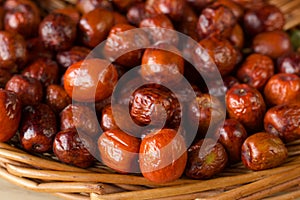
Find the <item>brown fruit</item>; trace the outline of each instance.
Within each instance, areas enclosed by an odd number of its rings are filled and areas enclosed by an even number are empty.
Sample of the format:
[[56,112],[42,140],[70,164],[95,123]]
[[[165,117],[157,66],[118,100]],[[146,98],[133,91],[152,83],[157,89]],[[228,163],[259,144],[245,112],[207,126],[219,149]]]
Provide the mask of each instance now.
[[108,0],[78,0],[76,3],[76,8],[83,14],[85,14],[97,8],[102,8],[108,10],[112,10],[113,8],[113,7],[112,3]]
[[56,113],[60,113],[65,107],[72,103],[72,100],[67,94],[63,87],[58,85],[52,84],[53,85],[49,85],[46,90],[46,96],[45,98],[46,104],[50,106],[52,110]]
[[97,8],[83,15],[79,23],[79,28],[81,39],[84,45],[89,46],[87,47],[93,48],[95,47],[104,40],[105,40],[108,35],[110,30],[114,24],[114,17],[112,12],[101,8]]
[[274,65],[272,59],[267,56],[260,54],[258,54],[254,53],[247,57],[245,61],[244,61],[239,69],[238,68],[237,75],[238,79],[243,83],[246,83],[251,86],[259,90],[262,90],[267,82],[274,74]]
[[66,15],[59,13],[51,13],[45,17],[42,21],[39,26],[39,36],[43,42],[44,46],[49,49],[51,50],[58,51],[62,51],[71,48],[76,37],[76,25],[72,19],[72,18]]
[[22,118],[20,128],[20,140],[23,148],[31,152],[43,153],[51,150],[52,146],[53,140],[57,132],[57,128],[56,117],[54,113],[48,105],[44,104],[40,104],[36,106],[28,106],[24,108],[22,114]]
[[144,177],[154,182],[161,183],[170,182],[180,178],[184,171],[186,164],[187,160],[187,156],[186,147],[184,139],[179,132],[172,129],[161,129],[161,130],[153,132],[149,134],[142,140],[140,148],[139,162],[141,171]]
[[227,91],[226,96],[226,104],[227,110],[229,117],[237,120],[243,124],[247,130],[251,131],[249,132],[260,130],[263,126],[263,117],[266,110],[266,106],[263,98],[260,92],[254,88],[246,84],[236,84]]
[[72,19],[75,24],[79,24],[78,23],[80,19],[80,14],[78,10],[76,8],[72,7],[63,7],[65,8],[57,9],[53,10],[52,12],[56,13],[60,13],[68,16]]
[[157,128],[161,128],[164,126],[168,126],[170,122],[171,122],[176,118],[180,122],[180,110],[180,105],[178,101],[171,92],[163,90],[158,88],[148,87],[143,87],[138,89],[133,93],[131,102],[130,103],[130,114],[133,119],[137,124],[142,125],[146,125],[150,124]]
[[12,71],[14,71],[21,68],[26,64],[27,60],[28,53],[26,47],[26,43],[24,39],[21,35],[18,34],[5,31],[0,31],[0,44],[2,51],[1,49],[0,62],[0,68],[6,69]]
[[300,53],[296,52],[289,54],[282,57],[277,60],[277,68],[280,74],[281,73],[288,73],[295,74],[299,76],[300,76]]
[[[238,59],[238,53],[237,51],[229,41],[224,39],[220,39],[216,37],[210,37],[200,41],[199,44],[202,47],[197,47],[195,51],[195,54],[193,54],[193,59],[194,63],[199,64],[199,69],[203,76],[204,75],[210,77],[215,75],[216,71],[215,72],[213,67],[215,63],[219,71],[222,76],[228,75],[234,68],[237,63]],[[206,51],[210,57],[211,58],[207,58],[203,57],[203,51]]]
[[71,104],[64,108],[60,114],[60,129],[63,130],[74,128],[75,128],[82,131],[90,136],[97,136],[99,133],[99,129],[98,120],[95,112],[88,106]]
[[94,58],[96,59],[88,59],[75,63],[68,68],[64,75],[64,88],[69,96],[73,99],[77,101],[89,102],[93,102],[102,100],[108,97],[112,94],[113,89],[117,82],[118,77],[116,69],[112,64],[105,60]]
[[12,75],[8,70],[2,69],[0,67],[0,88],[4,88],[6,84],[10,79],[12,76]]
[[276,74],[270,78],[266,85],[264,89],[264,93],[266,102],[271,106],[290,103],[296,102],[300,103],[300,77],[294,74],[290,74],[278,73],[280,74]]
[[230,9],[222,5],[214,5],[216,6],[205,7],[207,8],[203,9],[199,17],[198,23],[197,24],[197,28],[198,34],[201,39],[203,39],[209,36],[217,36],[228,37],[230,34],[233,28],[236,23],[236,19],[234,15]]
[[178,42],[178,37],[177,32],[170,30],[175,30],[171,21],[166,15],[163,14],[157,15],[143,19],[139,24],[140,29],[141,28],[149,28],[147,32],[152,43],[154,44],[158,42],[162,42],[170,44],[177,46]]
[[52,84],[56,84],[58,81],[59,70],[58,66],[56,62],[50,59],[44,58],[39,58],[28,66],[22,71],[22,75],[25,75],[23,76],[34,78],[40,81],[43,86],[46,87]]
[[146,9],[150,10],[152,13],[161,14],[165,14],[169,16],[172,20],[178,21],[183,17],[183,13],[185,2],[184,0],[146,0]]
[[300,139],[300,105],[298,104],[287,104],[283,105],[279,105],[271,108],[266,112],[264,119],[264,126],[266,131],[279,137],[285,142],[290,142],[295,140]]
[[215,137],[218,142],[221,143],[226,150],[228,154],[229,163],[233,164],[238,162],[241,161],[241,148],[244,141],[247,137],[247,133],[245,129],[241,123],[234,119],[226,119],[223,125],[219,127],[217,131],[216,132]]
[[13,92],[2,89],[0,89],[0,113],[1,111],[0,120],[0,125],[1,123],[0,132],[0,140],[1,142],[5,142],[12,138],[16,133],[18,128],[21,117],[21,103],[19,99],[15,93]]
[[145,19],[149,17],[151,15],[147,9],[145,7],[145,3],[143,2],[132,5],[129,9],[126,15],[128,21],[132,24],[136,26],[139,26],[140,22]]
[[4,9],[6,10],[5,17],[4,15],[5,30],[8,31],[19,34],[26,38],[32,37],[37,35],[39,23],[40,23],[40,11],[39,9],[33,1],[29,0],[7,0],[4,5]]
[[196,99],[189,106],[189,117],[191,126],[195,124],[198,124],[198,137],[203,138],[207,133],[209,127],[216,129],[218,124],[222,122],[226,115],[224,106],[222,104],[219,99],[206,93],[205,94],[201,94],[197,95]]
[[120,130],[115,129],[108,131],[104,132],[98,139],[98,147],[100,154],[101,159],[104,164],[117,171],[125,173],[139,173],[138,159],[138,155],[140,146],[140,140]]
[[218,0],[212,5],[222,5],[230,9],[232,12],[236,19],[241,19],[239,18],[243,17],[244,13],[244,9],[238,4],[231,0]]
[[42,41],[39,37],[35,37],[35,38],[28,39],[26,42],[27,52],[31,52],[28,55],[28,63],[32,63],[33,62],[38,58],[44,58],[53,59],[54,55],[52,54],[54,53],[47,49],[46,49]]
[[186,176],[196,179],[207,179],[222,171],[226,167],[228,159],[227,153],[223,146],[219,143],[212,139],[208,138],[207,139],[203,139],[199,141],[193,145],[188,149],[188,158],[187,165],[185,171]]
[[247,33],[251,35],[255,35],[262,32],[273,31],[278,30],[282,30],[285,23],[285,19],[283,14],[278,7],[274,6],[276,5],[265,4],[259,8],[253,8],[247,11],[244,16],[244,27]]
[[165,43],[161,43],[145,50],[142,59],[141,74],[144,79],[148,81],[152,81],[156,83],[163,84],[163,85],[167,83],[170,84],[175,84],[181,81],[183,76],[182,75],[184,72],[184,60],[181,55],[180,51],[175,47],[171,45]]
[[146,33],[139,29],[136,29],[136,27],[126,24],[116,24],[111,30],[107,39],[104,49],[104,54],[107,59],[112,62],[116,62],[116,63],[126,67],[131,68],[141,64],[142,53],[144,48],[149,46],[150,44],[149,40]]
[[41,83],[36,79],[30,77],[26,77],[21,75],[14,75],[7,83],[5,87],[6,90],[9,90],[15,92],[21,101],[22,102],[22,106],[31,105],[37,105],[42,101],[43,97],[43,89]]
[[248,137],[244,142],[242,148],[242,160],[244,165],[248,168],[252,170],[262,170],[271,168],[276,167],[280,165],[285,161],[288,156],[288,151],[284,144],[280,139],[280,138],[274,135],[264,132],[260,132],[255,134]]
[[65,163],[84,168],[90,167],[94,162],[95,160],[94,158],[89,151],[90,147],[92,145],[88,139],[84,137],[78,135],[76,129],[69,129],[58,132],[54,139],[53,146],[53,150],[54,154],[58,157],[59,160]]
[[236,24],[233,28],[231,34],[229,38],[229,40],[233,45],[235,47],[240,50],[243,49],[245,41],[244,33],[242,27],[238,24]]
[[289,36],[286,32],[282,31],[272,31],[268,32],[263,32],[255,36],[252,43],[252,47],[255,53],[258,53],[266,55],[274,59],[275,59],[284,55],[292,51],[292,48]]

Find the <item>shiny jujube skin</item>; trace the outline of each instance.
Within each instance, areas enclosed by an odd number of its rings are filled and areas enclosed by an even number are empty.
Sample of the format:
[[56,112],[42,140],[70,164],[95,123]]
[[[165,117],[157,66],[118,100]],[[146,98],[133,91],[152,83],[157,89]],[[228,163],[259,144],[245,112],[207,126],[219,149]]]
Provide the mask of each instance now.
[[16,70],[21,68],[26,64],[28,57],[28,53],[26,47],[26,43],[24,39],[21,35],[18,34],[5,31],[0,31],[0,45],[2,48],[0,58],[0,68],[6,69],[14,72]]
[[207,179],[212,177],[216,174],[222,171],[226,166],[228,161],[228,157],[226,151],[223,146],[219,143],[210,138],[200,140],[188,149],[188,158],[187,165],[185,171],[186,176],[196,179]]
[[22,118],[20,126],[20,140],[23,148],[31,152],[43,153],[51,150],[54,137],[57,132],[57,126],[56,117],[54,113],[48,105],[44,104],[40,104],[36,106],[28,106],[24,108],[22,114]]
[[276,74],[270,78],[266,85],[264,89],[264,93],[265,99],[267,104],[271,106],[283,104],[294,103],[300,103],[300,77],[294,74],[290,74],[278,73],[280,74]]
[[165,43],[161,43],[145,50],[142,59],[142,64],[140,73],[145,80],[163,84],[175,84],[181,81],[183,76],[184,70],[184,60],[181,55],[180,51],[175,47],[171,45]]
[[267,132],[275,135],[279,137],[285,142],[291,142],[300,139],[300,105],[299,103],[297,104],[287,104],[275,106],[269,109],[266,113],[264,119],[264,127]]
[[53,85],[49,85],[46,90],[46,95],[45,100],[46,104],[50,106],[52,110],[56,113],[60,113],[65,107],[72,103],[72,100],[67,94],[63,87],[59,85],[51,84]]
[[285,23],[285,19],[283,14],[278,7],[269,4],[265,4],[259,8],[253,8],[249,10],[245,13],[243,21],[244,21],[244,27],[246,32],[252,36],[262,32],[273,31],[278,30],[282,30]]
[[277,69],[279,72],[280,73],[288,73],[295,74],[299,76],[300,76],[300,53],[296,52],[293,52],[293,53],[286,55],[277,59]]
[[129,68],[137,66],[141,64],[141,60],[143,53],[143,48],[148,47],[150,44],[147,34],[141,30],[137,29],[133,26],[126,24],[115,24],[110,31],[109,35],[106,42],[103,52],[105,56],[108,60]]
[[78,0],[76,3],[76,8],[83,14],[85,14],[95,9],[100,7],[101,8],[108,10],[112,10],[113,8],[113,7],[112,3],[108,0]]
[[80,14],[78,10],[76,8],[72,7],[65,7],[67,8],[56,9],[52,11],[55,13],[60,13],[68,16],[72,19],[75,24],[79,24],[78,23],[80,19]]
[[237,75],[238,79],[243,83],[245,83],[259,90],[262,90],[267,82],[274,74],[274,65],[272,59],[267,56],[260,54],[256,54],[254,53],[247,57],[245,61],[244,61],[239,69],[238,68]]
[[217,128],[216,126],[220,123],[222,119],[224,119],[226,114],[222,104],[220,100],[217,98],[208,94],[209,93],[204,93],[206,94],[201,94],[197,95],[196,99],[190,104],[188,108],[189,114],[188,118],[190,119],[190,125],[198,124],[199,125],[198,130],[198,138],[204,138],[207,133],[209,127],[213,128]]
[[165,14],[169,16],[172,20],[179,21],[183,16],[183,12],[185,3],[184,0],[148,0],[144,3],[146,4],[146,9],[150,10],[152,13],[161,14]]
[[236,24],[233,28],[231,34],[229,38],[228,37],[229,41],[233,44],[233,46],[240,50],[244,47],[245,39],[244,33],[242,27],[238,24]]
[[95,159],[91,154],[89,150],[91,141],[85,139],[87,138],[83,137],[80,137],[77,132],[76,129],[66,129],[68,130],[64,130],[57,133],[54,139],[53,146],[53,150],[54,154],[58,157],[59,160],[65,163],[73,165],[78,167],[85,168],[92,166],[95,161]]
[[217,5],[209,7],[208,7],[202,10],[197,25],[197,31],[200,38],[203,39],[209,36],[218,36],[225,37],[225,38],[229,36],[233,28],[236,23],[236,19],[234,15],[230,9],[222,5]]
[[142,140],[139,152],[139,162],[141,171],[144,177],[154,182],[159,183],[164,183],[173,181],[181,177],[184,171],[186,164],[187,160],[187,156],[185,140],[180,133],[172,129],[163,129],[156,131],[154,131],[149,134]]
[[24,37],[28,38],[36,35],[37,34],[40,21],[40,13],[39,9],[34,2],[33,2],[29,0],[21,0],[23,1],[15,0],[9,0],[5,2],[4,7],[5,11],[4,22],[5,30],[22,35]]
[[235,17],[235,18],[239,20],[242,16],[243,18],[244,12],[244,8],[243,8],[238,4],[231,0],[218,0],[213,4],[214,6],[218,5],[222,5],[230,9]]
[[269,32],[263,32],[255,36],[255,37],[252,42],[252,47],[255,53],[258,53],[266,55],[272,58],[273,59],[275,59],[284,55],[291,52],[292,50],[292,46],[289,37],[289,35],[283,31],[271,31]]
[[71,48],[76,38],[76,25],[72,19],[72,18],[66,15],[59,13],[51,13],[45,17],[42,21],[39,26],[39,36],[41,39],[45,47],[53,51],[62,51]]
[[139,139],[128,134],[118,129],[113,129],[115,130],[110,130],[105,132],[99,137],[98,142],[98,147],[100,154],[101,161],[106,165],[119,172],[128,173],[139,173],[138,155],[140,147],[140,141]]
[[145,19],[151,16],[151,14],[145,7],[145,3],[143,2],[132,5],[128,10],[126,15],[127,21],[136,26],[139,26],[140,22]]
[[0,111],[1,113],[0,118],[0,122],[1,126],[0,127],[0,140],[1,142],[5,142],[12,138],[16,133],[18,128],[21,117],[21,102],[15,93],[11,91],[3,90],[5,89],[0,89]]
[[28,66],[22,71],[22,75],[25,75],[23,76],[34,78],[40,81],[43,86],[46,87],[50,85],[50,84],[54,84],[58,82],[59,73],[59,69],[57,63],[54,61],[50,59],[44,58],[39,58]]
[[7,83],[5,87],[6,90],[14,91],[17,95],[21,101],[23,106],[30,105],[37,105],[42,101],[43,97],[43,88],[40,82],[36,79],[30,77],[26,77],[21,75],[15,75],[11,77],[11,78]]
[[230,164],[233,164],[238,162],[241,161],[241,148],[245,139],[247,138],[247,133],[245,129],[242,124],[238,121],[234,119],[226,119],[221,127],[219,127],[215,134],[215,137],[218,142],[221,143],[226,150],[228,154],[228,159]]
[[99,133],[99,129],[98,120],[95,113],[90,107],[82,105],[69,104],[68,106],[64,108],[60,114],[60,130],[64,130],[68,129],[75,128],[82,131],[90,136],[97,136]]
[[242,123],[249,132],[260,130],[263,126],[263,118],[266,111],[266,106],[263,98],[260,92],[254,88],[246,84],[236,84],[227,91],[225,99],[226,99],[226,104],[227,110],[229,117],[237,120]]
[[108,35],[110,30],[114,24],[114,17],[112,12],[101,8],[96,8],[81,17],[79,24],[80,37],[84,45],[89,46],[87,47],[93,48],[95,47],[104,40],[105,40]]
[[[174,31],[167,31],[170,30],[175,30],[171,21],[166,15],[162,14],[159,15],[156,15],[145,19],[140,22],[139,25],[140,28],[152,28],[147,32],[149,35],[149,37],[152,43],[163,42],[171,44],[175,46],[177,46],[178,42],[178,36],[176,32]],[[168,29],[169,30],[164,30],[164,29]]]
[[86,59],[86,60],[75,63],[68,68],[64,75],[64,88],[69,96],[73,99],[78,101],[87,102],[93,102],[102,100],[108,97],[112,94],[113,89],[117,82],[118,78],[117,71],[114,65],[110,64],[108,61],[100,59]]
[[247,138],[244,142],[242,148],[242,161],[244,165],[248,168],[252,170],[262,170],[271,168],[276,167],[280,165],[285,161],[288,156],[288,151],[284,144],[280,139],[280,138],[274,135],[267,133],[263,132],[259,132],[252,135]]

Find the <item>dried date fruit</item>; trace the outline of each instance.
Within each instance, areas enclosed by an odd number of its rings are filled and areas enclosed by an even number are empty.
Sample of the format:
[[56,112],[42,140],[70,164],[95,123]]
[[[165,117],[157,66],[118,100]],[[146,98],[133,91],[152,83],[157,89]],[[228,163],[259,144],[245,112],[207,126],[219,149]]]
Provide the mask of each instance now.
[[69,164],[79,167],[84,168],[90,167],[95,162],[95,158],[91,155],[90,151],[89,151],[92,145],[90,141],[86,138],[84,137],[80,137],[76,130],[77,129],[69,129],[58,132],[54,139],[53,146],[53,151],[60,161]]
[[228,38],[231,43],[232,43],[235,48],[236,46],[236,48],[241,50],[244,46],[245,40],[244,33],[242,27],[238,24],[236,24],[233,28],[231,34],[229,38]]
[[246,83],[251,86],[259,90],[262,90],[267,82],[274,74],[274,65],[272,59],[267,56],[260,54],[256,54],[254,53],[247,57],[240,67],[237,72],[237,77],[242,83]]
[[274,59],[275,59],[291,52],[292,51],[292,47],[288,34],[283,31],[271,31],[269,32],[263,32],[255,36],[252,43],[252,47],[254,51],[254,52],[266,55]]
[[178,42],[178,36],[176,32],[174,31],[168,31],[170,30],[174,30],[173,24],[172,23],[166,15],[162,14],[158,15],[155,15],[155,16],[144,19],[139,23],[139,27],[142,28],[150,28],[146,30],[152,43],[162,42],[170,44],[177,46]]
[[136,26],[139,26],[140,22],[145,19],[151,16],[151,13],[146,9],[145,4],[144,2],[143,2],[132,5],[129,9],[126,15],[128,21],[132,24]]
[[288,151],[284,144],[280,139],[280,138],[274,135],[267,133],[263,132],[259,132],[248,137],[244,142],[242,148],[242,160],[244,165],[248,168],[252,170],[262,170],[271,168],[276,167],[280,165],[285,161],[288,156]]
[[139,173],[138,155],[140,147],[140,140],[120,130],[115,129],[104,132],[99,138],[98,141],[98,148],[100,153],[101,161],[108,166],[115,170],[119,172],[128,173]]
[[84,14],[80,20],[79,25],[80,36],[83,43],[85,45],[91,48],[94,48],[104,40],[105,40],[108,35],[110,30],[114,24],[114,17],[112,12],[101,8],[97,8],[85,14]]
[[238,19],[239,19],[243,17],[244,15],[244,9],[238,4],[231,0],[218,0],[212,5],[216,6],[214,5],[222,5],[230,9],[237,20]]
[[1,48],[0,61],[0,68],[6,69],[12,71],[14,71],[21,68],[26,64],[28,56],[28,53],[26,47],[26,43],[24,39],[21,35],[5,31],[0,31],[0,44]]
[[25,75],[23,76],[34,78],[40,81],[45,88],[51,84],[54,84],[58,82],[58,76],[59,70],[58,66],[56,62],[50,59],[44,58],[39,58],[28,66],[22,71],[22,75]]
[[154,131],[147,135],[142,141],[140,146],[139,157],[139,162],[141,171],[144,177],[154,182],[161,183],[170,182],[180,178],[184,171],[186,165],[187,159],[187,155],[185,141],[180,133],[172,129],[163,129],[156,131]]
[[0,67],[0,88],[4,88],[6,84],[10,79],[12,76],[12,75],[8,70],[2,69]]
[[51,12],[58,13],[60,13],[68,16],[72,19],[75,24],[79,24],[78,23],[80,19],[80,14],[78,10],[74,7],[64,7],[66,8],[56,9]]
[[1,111],[0,120],[1,125],[0,130],[0,140],[1,142],[5,142],[9,140],[16,134],[19,124],[21,117],[21,102],[15,93],[11,91],[5,90],[0,88],[0,113]]
[[58,13],[51,13],[45,17],[42,21],[39,26],[39,36],[41,39],[45,47],[51,50],[58,51],[62,51],[71,48],[76,37],[76,25],[72,19],[72,18],[64,14]]
[[236,23],[236,19],[234,15],[230,9],[224,6],[220,5],[215,5],[217,6],[206,7],[208,8],[203,9],[199,18],[197,25],[197,29],[199,37],[203,39],[207,37],[212,35],[217,36],[228,37],[230,34],[233,28]]
[[185,171],[186,176],[196,179],[207,179],[212,177],[216,174],[222,171],[226,166],[228,161],[228,157],[226,151],[223,146],[219,143],[212,139],[208,138],[207,139],[203,139],[199,141],[193,145],[188,149],[188,158],[187,165]]
[[279,73],[288,73],[295,74],[299,76],[300,76],[300,53],[296,52],[289,54],[282,57],[277,60],[278,62],[277,68]]
[[281,73],[277,74],[276,74],[270,78],[266,85],[264,89],[264,93],[265,99],[267,104],[271,106],[290,103],[296,102],[300,102],[300,77],[294,74],[290,74]]
[[40,153],[49,152],[52,148],[53,140],[57,132],[57,126],[56,117],[54,113],[48,105],[44,104],[40,104],[36,106],[28,106],[24,108],[22,114],[22,118],[20,128],[20,140],[21,144],[27,151]]
[[157,127],[161,128],[163,126],[167,125],[171,122],[177,121],[178,124],[180,121],[180,105],[178,101],[172,94],[173,93],[158,88],[150,87],[145,87],[137,89],[133,94],[130,104],[130,114],[133,119],[137,124],[142,125],[146,125],[150,124]]
[[219,99],[206,93],[203,94],[201,94],[197,95],[196,99],[190,104],[188,108],[189,112],[188,111],[189,115],[188,117],[190,121],[191,126],[195,124],[198,124],[198,138],[202,138],[205,137],[209,127],[216,128],[219,124],[225,118],[226,112],[225,114],[225,109],[221,109],[224,107]]
[[46,104],[50,106],[52,110],[56,113],[60,113],[65,107],[72,103],[72,100],[67,94],[63,87],[58,85],[52,84],[48,86],[46,90],[46,96],[45,98]]
[[11,78],[7,83],[5,87],[6,90],[9,90],[15,92],[21,101],[22,102],[22,106],[31,105],[37,105],[42,101],[43,97],[43,89],[41,84],[38,80],[33,78],[20,75],[15,75],[11,77]]
[[40,11],[39,9],[33,1],[27,0],[7,0],[4,5],[5,13],[4,18],[4,22],[5,30],[8,31],[19,34],[26,38],[32,37],[37,35],[39,24],[41,19],[40,15]]
[[70,50],[58,52],[56,56],[56,60],[59,65],[63,68],[63,72],[64,71],[70,66],[75,63],[83,60],[89,55],[90,51],[88,48],[80,46],[73,46]]
[[144,79],[148,81],[153,81],[160,84],[175,84],[181,81],[183,76],[182,75],[184,72],[184,60],[181,55],[180,51],[175,47],[171,45],[165,43],[162,43],[146,49],[143,55],[142,59],[141,74]]
[[113,7],[112,3],[108,0],[78,0],[76,3],[76,8],[83,14],[85,14],[95,9],[100,7],[101,8],[108,10],[112,10],[113,8]]
[[290,142],[296,140],[300,138],[300,105],[298,104],[283,104],[285,105],[280,105],[270,108],[266,113],[264,119],[264,126],[266,131],[279,137],[285,142]]
[[245,129],[242,124],[238,121],[234,119],[226,119],[223,125],[219,127],[215,134],[215,137],[218,142],[222,144],[228,154],[228,159],[230,164],[233,164],[238,162],[241,161],[241,148],[245,139],[247,138],[247,133]]
[[126,24],[116,24],[111,30],[107,39],[104,49],[104,54],[107,59],[112,62],[116,62],[116,63],[126,67],[131,68],[137,66],[141,64],[141,60],[144,48],[149,46],[150,44],[149,40],[146,33],[139,29],[137,29],[133,26]]
[[243,124],[247,130],[251,131],[249,132],[260,130],[263,126],[263,118],[266,110],[266,106],[263,98],[260,92],[254,88],[246,84],[236,84],[227,91],[226,96],[226,104],[227,110],[229,117],[237,120]]
[[253,8],[247,11],[244,16],[244,27],[246,32],[252,36],[262,32],[273,31],[278,30],[282,30],[285,23],[285,19],[283,14],[278,7],[269,4],[265,4],[259,8]]
[[159,14],[165,14],[169,16],[172,20],[179,21],[183,16],[183,12],[185,4],[184,0],[147,0],[146,3],[146,9],[147,9],[154,13]]
[[96,114],[90,107],[84,105],[80,105],[70,104],[62,110],[60,114],[60,130],[63,130],[75,128],[78,130],[82,131],[86,134],[90,136],[97,136],[99,132],[99,125],[98,120]]
[[[68,68],[64,75],[64,88],[69,96],[73,99],[78,101],[89,102],[93,102],[102,100],[108,97],[112,94],[113,89],[117,82],[118,77],[117,72],[115,67],[107,61],[102,59],[98,59],[87,59],[83,61],[76,62]],[[84,79],[81,77],[85,77]]]

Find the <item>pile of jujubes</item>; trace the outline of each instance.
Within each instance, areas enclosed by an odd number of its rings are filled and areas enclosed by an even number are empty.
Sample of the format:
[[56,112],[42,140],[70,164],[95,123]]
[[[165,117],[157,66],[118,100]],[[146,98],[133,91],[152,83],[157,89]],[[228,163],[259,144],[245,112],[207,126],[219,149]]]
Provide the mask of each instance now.
[[[57,9],[42,15],[38,4],[31,0],[1,0],[0,18],[0,142],[10,142],[11,138],[17,139],[21,147],[29,153],[53,153],[61,162],[84,168],[91,167],[97,160],[119,173],[140,173],[149,180],[159,183],[173,181],[183,176],[195,179],[207,179],[213,177],[225,168],[242,161],[245,166],[252,170],[261,170],[275,167],[285,162],[288,154],[285,144],[300,139],[300,53],[293,49],[289,36],[283,29],[285,19],[280,9],[261,0],[80,0],[72,7]],[[188,36],[203,48],[217,68],[223,80],[222,87],[217,83],[215,88],[207,87],[202,74],[212,75],[213,66],[201,62],[202,54],[198,47],[189,46],[190,42],[182,41],[175,30]],[[133,68],[142,65],[129,81],[122,83],[123,87],[116,96],[112,97],[113,92],[120,79]],[[193,92],[180,85],[182,77],[188,80]],[[96,47],[104,42],[102,52],[95,52]],[[177,88],[178,95],[165,85],[169,84]],[[195,67],[183,57],[188,57],[199,65]],[[151,28],[152,32],[142,31],[136,32],[139,28]],[[197,125],[195,134],[191,133],[189,127]],[[213,95],[212,90],[224,95]],[[188,125],[181,127],[182,120]],[[212,130],[213,134],[207,134],[208,129]],[[194,53],[187,53],[188,48]],[[186,141],[192,137],[192,142]]]

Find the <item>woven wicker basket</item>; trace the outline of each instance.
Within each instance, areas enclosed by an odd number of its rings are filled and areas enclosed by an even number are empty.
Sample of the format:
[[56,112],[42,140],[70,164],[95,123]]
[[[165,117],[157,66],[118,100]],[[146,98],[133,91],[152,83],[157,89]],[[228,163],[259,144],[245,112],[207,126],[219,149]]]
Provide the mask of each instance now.
[[[15,184],[25,188],[39,192],[48,192],[66,199],[76,200],[125,199],[181,199],[261,199],[263,198],[275,200],[294,199],[300,196],[300,140],[287,145],[289,152],[289,157],[285,164],[277,168],[255,172],[245,169],[241,163],[226,169],[214,179],[202,181],[187,179],[183,178],[174,182],[163,184],[156,184],[147,180],[140,176],[117,174],[110,169],[98,163],[92,168],[86,169],[82,169],[66,165],[58,162],[56,158],[49,154],[39,155],[30,155],[16,147],[12,144],[0,143],[0,176]],[[286,20],[285,30],[291,29],[300,23],[300,0],[270,0],[271,3],[280,7],[285,14]],[[39,5],[43,8],[49,10],[57,8],[62,8],[75,3],[74,0],[39,0]]]

